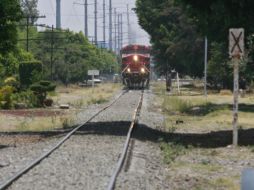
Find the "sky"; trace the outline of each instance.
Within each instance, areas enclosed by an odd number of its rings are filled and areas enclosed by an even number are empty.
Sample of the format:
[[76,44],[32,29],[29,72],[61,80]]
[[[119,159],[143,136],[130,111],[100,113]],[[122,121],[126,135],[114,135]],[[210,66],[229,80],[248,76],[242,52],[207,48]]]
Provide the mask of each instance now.
[[[127,4],[129,4],[130,14],[130,21],[131,29],[130,27],[131,35],[131,42],[139,44],[149,45],[149,35],[139,26],[137,17],[135,13],[131,9],[135,7],[135,0],[112,0],[112,7],[117,9],[117,12],[121,13],[122,11],[123,15],[124,45],[128,45],[127,30]],[[84,6],[75,4],[73,3],[84,3],[84,0],[61,0],[61,11],[62,15],[61,22],[63,29],[69,29],[76,32],[80,31],[84,32]],[[42,18],[37,21],[41,24],[52,25],[56,26],[56,0],[38,0],[38,8],[41,16],[45,14],[46,18]],[[88,16],[89,36],[94,36],[94,0],[88,0],[89,7],[88,8]],[[103,0],[97,0],[98,4],[98,41],[102,41],[103,31],[103,22],[102,18],[103,8]],[[107,40],[109,35],[108,27],[109,17],[108,19],[109,12],[108,8],[109,0],[106,0],[106,7],[107,11],[106,12],[107,16],[106,23],[107,30],[106,35]],[[113,19],[114,22],[114,16]]]

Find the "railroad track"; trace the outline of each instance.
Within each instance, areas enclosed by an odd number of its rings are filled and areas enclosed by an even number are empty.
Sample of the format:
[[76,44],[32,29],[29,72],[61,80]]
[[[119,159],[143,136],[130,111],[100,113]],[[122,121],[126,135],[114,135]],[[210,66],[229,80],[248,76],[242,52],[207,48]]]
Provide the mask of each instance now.
[[[52,148],[42,155],[40,156],[18,172],[16,174],[0,185],[0,190],[6,189],[7,188],[13,184],[16,180],[20,178],[26,173],[33,168],[41,163],[44,159],[48,157],[56,150],[74,134],[79,130],[84,127],[100,114],[109,108],[117,102],[124,94],[128,92],[129,91],[123,91],[117,98],[108,105],[103,108],[87,120],[82,124],[75,128],[67,134]],[[137,106],[134,112],[132,119],[127,136],[121,155],[114,172],[111,178],[107,189],[114,189],[114,186],[118,175],[122,168],[128,149],[131,136],[134,127],[137,121],[142,104],[143,98],[143,92],[142,92]]]
[[126,140],[124,146],[123,150],[122,151],[121,156],[118,162],[115,170],[112,176],[111,177],[110,182],[108,186],[107,190],[113,190],[115,185],[115,183],[124,163],[124,162],[126,158],[127,153],[129,146],[131,137],[134,127],[138,120],[138,116],[140,115],[140,111],[142,106],[143,98],[143,91],[140,98],[138,105],[134,112],[132,119],[132,121],[130,125]]

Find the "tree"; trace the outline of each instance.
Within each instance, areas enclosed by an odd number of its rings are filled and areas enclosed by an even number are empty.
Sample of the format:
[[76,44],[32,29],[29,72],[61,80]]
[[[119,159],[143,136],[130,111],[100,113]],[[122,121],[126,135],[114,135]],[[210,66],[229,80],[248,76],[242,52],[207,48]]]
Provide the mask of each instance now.
[[37,8],[38,0],[21,0],[22,12],[23,10],[24,16],[31,18],[30,19],[30,23],[33,24],[37,21],[37,17],[39,16],[39,12]]
[[51,45],[53,45],[53,52],[52,56],[53,60],[53,71],[54,79],[62,82],[66,84],[70,83],[74,83],[82,81],[87,78],[87,69],[97,69],[105,73],[110,72],[110,66],[113,72],[117,71],[118,65],[114,54],[106,50],[100,49],[89,43],[88,39],[81,33],[76,33],[69,31],[56,32],[52,33],[49,29],[47,31],[37,34],[37,38],[45,39],[36,43],[32,44],[33,48],[31,50],[35,56],[36,60],[41,60],[43,64],[44,79],[48,80],[50,78],[51,64]]
[[227,42],[228,38],[228,32],[229,28],[237,28],[241,27],[245,28],[246,36],[251,36],[254,32],[254,24],[253,26],[254,14],[253,9],[254,5],[254,1],[250,0],[243,0],[239,1],[233,0],[210,0],[206,1],[200,0],[176,0],[179,4],[183,6],[186,13],[193,18],[201,33],[208,36],[210,40],[218,42]]
[[182,8],[174,4],[174,0],[137,0],[136,5],[137,7],[136,11],[138,15],[140,25],[150,34],[151,38],[151,42],[153,46],[153,51],[157,64],[157,68],[161,73],[166,74],[170,69],[175,69],[182,74],[190,75],[195,77],[198,76],[202,76],[203,72],[202,56],[202,41],[197,34],[195,25],[193,23],[192,19],[189,19],[183,12]]
[[248,79],[249,83],[253,79],[254,73],[252,72],[253,64],[254,50],[253,46],[253,42],[254,24],[253,26],[254,14],[253,9],[254,5],[254,1],[250,0],[244,0],[240,1],[232,0],[215,0],[211,1],[193,0],[176,0],[182,6],[184,10],[195,22],[199,30],[202,35],[207,35],[210,41],[216,42],[216,45],[211,47],[212,51],[210,56],[212,59],[209,63],[211,68],[215,68],[219,66],[228,71],[227,72],[228,77],[225,78],[225,73],[223,72],[217,75],[216,69],[211,70],[209,74],[211,78],[219,78],[224,74],[223,81],[219,82],[224,84],[222,85],[227,88],[232,85],[232,77],[231,80],[225,79],[232,76],[232,70],[227,70],[230,66],[230,62],[224,60],[228,60],[228,34],[230,28],[245,28],[246,43],[246,49],[247,55],[245,61],[248,63],[241,65],[241,73],[239,74]]
[[16,48],[17,38],[17,33],[16,24],[22,17],[21,6],[20,8],[19,0],[1,0],[0,3],[0,53],[4,54],[15,49]]

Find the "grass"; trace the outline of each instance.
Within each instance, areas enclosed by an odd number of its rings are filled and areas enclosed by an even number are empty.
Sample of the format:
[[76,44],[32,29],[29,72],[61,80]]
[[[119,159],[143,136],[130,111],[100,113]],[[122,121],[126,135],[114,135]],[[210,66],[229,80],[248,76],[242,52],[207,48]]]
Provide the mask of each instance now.
[[187,150],[184,146],[176,144],[177,143],[168,143],[162,142],[160,146],[161,149],[164,153],[164,159],[165,163],[170,164],[172,164],[178,156],[185,154]]
[[[165,85],[161,83],[155,83],[152,88],[156,95],[154,103],[156,110],[161,110],[165,117],[165,126],[166,132],[170,134],[166,141],[161,141],[161,149],[164,156],[165,163],[168,164],[169,170],[172,171],[171,176],[172,184],[176,184],[172,189],[189,189],[193,190],[214,189],[233,190],[240,189],[240,178],[242,170],[249,167],[254,167],[254,164],[250,163],[252,159],[254,151],[254,143],[252,139],[247,140],[248,134],[251,136],[247,130],[254,130],[254,94],[249,94],[243,98],[239,98],[239,127],[242,131],[241,140],[247,144],[234,149],[228,146],[232,141],[232,110],[233,95],[227,91],[216,93],[210,91],[206,99],[202,94],[202,89],[191,85],[182,89],[180,96],[175,93],[169,95],[165,90]],[[228,131],[227,136],[225,131]],[[183,183],[176,183],[180,181]]]
[[[48,116],[38,117],[32,114],[25,116],[19,116],[0,114],[0,131],[45,131],[49,130],[67,128],[76,125],[78,114],[82,109],[86,109],[86,106],[93,104],[101,104],[106,102],[122,87],[118,84],[103,84],[95,87],[94,89],[90,88],[81,88],[77,86],[70,86],[67,88],[62,86],[58,87],[54,93],[50,93],[49,95],[54,101],[55,105],[65,104],[69,104],[71,107],[71,109],[62,111],[62,114],[58,115],[52,115]],[[41,110],[47,111],[47,109],[43,109]]]
[[91,104],[99,104],[104,103],[109,100],[109,99],[115,92],[121,88],[122,87],[118,84],[103,84],[95,87],[94,89],[90,87],[88,88],[81,88],[76,86],[72,86],[68,88],[63,87],[59,87],[56,91],[58,95],[59,96],[54,96],[52,97],[55,103],[58,104],[68,104],[73,107],[77,109],[81,109],[81,108]]

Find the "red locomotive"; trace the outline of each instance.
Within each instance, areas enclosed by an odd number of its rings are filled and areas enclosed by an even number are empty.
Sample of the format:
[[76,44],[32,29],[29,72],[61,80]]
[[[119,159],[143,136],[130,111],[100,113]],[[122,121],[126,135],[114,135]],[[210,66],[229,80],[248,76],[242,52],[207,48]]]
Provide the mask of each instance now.
[[129,88],[134,88],[136,87],[140,88],[148,87],[149,85],[150,73],[150,57],[151,49],[149,46],[137,45],[129,45],[121,49],[122,67],[122,72],[123,84],[127,86]]

